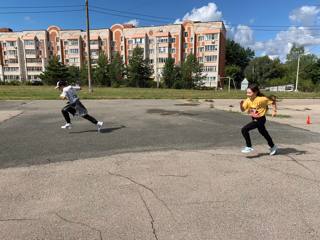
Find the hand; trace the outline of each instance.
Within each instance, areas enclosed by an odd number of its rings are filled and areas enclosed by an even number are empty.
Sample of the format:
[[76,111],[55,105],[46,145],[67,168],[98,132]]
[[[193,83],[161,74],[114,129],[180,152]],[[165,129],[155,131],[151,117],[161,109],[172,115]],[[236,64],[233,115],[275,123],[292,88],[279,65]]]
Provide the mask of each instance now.
[[242,100],[241,102],[240,100],[240,105],[243,106],[244,100]]

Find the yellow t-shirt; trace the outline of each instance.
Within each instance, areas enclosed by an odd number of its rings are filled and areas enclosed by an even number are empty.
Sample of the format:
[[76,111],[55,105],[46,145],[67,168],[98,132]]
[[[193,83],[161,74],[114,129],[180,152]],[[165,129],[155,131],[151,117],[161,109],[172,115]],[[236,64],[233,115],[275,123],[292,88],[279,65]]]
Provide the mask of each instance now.
[[274,102],[268,98],[264,96],[257,96],[253,101],[249,98],[248,98],[243,102],[243,106],[244,110],[248,112],[252,117],[257,118],[261,117],[266,115],[268,109],[268,105],[270,105]]

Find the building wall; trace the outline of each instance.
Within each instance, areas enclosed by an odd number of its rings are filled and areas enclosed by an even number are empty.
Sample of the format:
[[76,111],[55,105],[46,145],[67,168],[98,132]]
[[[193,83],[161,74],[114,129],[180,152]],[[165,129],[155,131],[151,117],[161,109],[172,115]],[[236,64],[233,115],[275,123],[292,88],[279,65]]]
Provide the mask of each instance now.
[[[184,61],[189,54],[194,54],[202,62],[204,69],[205,86],[212,87],[217,87],[219,76],[224,76],[226,31],[222,22],[197,22],[187,21],[181,24],[174,24],[161,26],[141,27],[135,27],[129,24],[115,24],[109,29],[96,29],[90,31],[91,44],[90,42],[92,63],[95,65],[100,54],[105,54],[109,60],[118,52],[126,65],[129,63],[129,59],[135,46],[140,46],[144,51],[144,57],[149,59],[153,66],[154,70],[154,78],[157,82],[161,77],[161,73],[167,59],[171,57],[175,59],[175,63],[179,64]],[[0,80],[4,80],[8,74],[7,70],[13,70],[9,74],[19,76],[17,80],[31,80],[36,79],[41,72],[37,70],[43,70],[51,57],[56,56],[63,63],[69,66],[75,66],[81,68],[87,60],[87,55],[86,32],[81,30],[63,30],[56,26],[50,26],[47,30],[39,31],[10,32],[10,29],[3,29],[0,33]],[[3,54],[10,50],[17,50],[16,56],[18,63],[13,60],[8,61],[12,56],[7,54]],[[9,46],[10,41],[15,43],[15,47]]]

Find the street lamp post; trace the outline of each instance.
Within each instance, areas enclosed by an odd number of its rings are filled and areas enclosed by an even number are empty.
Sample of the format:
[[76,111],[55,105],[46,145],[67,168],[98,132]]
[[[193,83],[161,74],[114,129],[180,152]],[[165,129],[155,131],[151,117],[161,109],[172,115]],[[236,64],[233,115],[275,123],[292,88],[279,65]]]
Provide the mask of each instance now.
[[87,45],[87,49],[88,65],[87,63],[88,69],[88,83],[89,93],[92,93],[93,89],[92,91],[91,79],[92,77],[91,60],[91,56],[90,39],[90,33],[89,16],[89,7],[88,0],[86,0],[85,4],[86,8],[86,31],[87,39],[86,43]]
[[295,91],[297,92],[298,91],[298,87],[299,75],[300,64],[300,60],[301,54],[298,55],[297,69],[296,78]]

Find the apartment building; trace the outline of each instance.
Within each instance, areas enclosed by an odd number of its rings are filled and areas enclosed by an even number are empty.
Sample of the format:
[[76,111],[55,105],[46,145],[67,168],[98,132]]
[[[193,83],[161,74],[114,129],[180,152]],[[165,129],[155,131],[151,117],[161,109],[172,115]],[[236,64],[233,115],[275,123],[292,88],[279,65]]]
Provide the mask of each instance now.
[[[188,54],[194,54],[203,65],[204,82],[206,87],[217,87],[220,76],[224,76],[226,34],[226,30],[223,22],[199,22],[187,21],[180,24],[173,24],[160,26],[140,27],[135,27],[130,24],[115,24],[109,29],[95,29],[90,31],[90,43],[92,64],[95,65],[100,54],[103,53],[110,59],[118,52],[126,65],[127,64],[134,48],[138,46],[142,48],[144,52],[144,57],[149,59],[154,69],[154,79],[159,81],[165,63],[169,57],[173,58],[176,64],[183,62],[186,58]],[[71,30],[61,29],[56,26],[50,26],[47,30],[39,31],[30,31],[14,32],[10,29],[0,29],[0,81],[21,80],[35,80],[44,69],[48,59],[53,56],[57,56],[61,62],[69,66],[75,66],[80,68],[87,62],[87,55],[86,32],[82,30]]]
[[15,80],[19,81],[34,80],[38,79],[38,76],[44,71],[49,55],[47,44],[48,44],[47,33],[46,31],[32,31],[14,32],[10,29],[0,30],[0,81],[11,81]]

